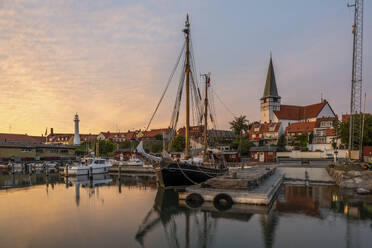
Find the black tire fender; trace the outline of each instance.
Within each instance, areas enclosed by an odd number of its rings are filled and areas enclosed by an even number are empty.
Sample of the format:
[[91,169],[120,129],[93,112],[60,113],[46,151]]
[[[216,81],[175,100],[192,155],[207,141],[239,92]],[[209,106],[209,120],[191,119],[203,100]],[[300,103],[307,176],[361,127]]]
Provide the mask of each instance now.
[[214,197],[213,204],[216,209],[220,211],[224,211],[228,210],[232,207],[233,203],[233,201],[230,195],[224,193],[220,193]]
[[200,194],[196,193],[192,193],[187,196],[185,202],[186,200],[187,205],[191,208],[197,208],[201,206],[204,203],[204,199],[203,198]]

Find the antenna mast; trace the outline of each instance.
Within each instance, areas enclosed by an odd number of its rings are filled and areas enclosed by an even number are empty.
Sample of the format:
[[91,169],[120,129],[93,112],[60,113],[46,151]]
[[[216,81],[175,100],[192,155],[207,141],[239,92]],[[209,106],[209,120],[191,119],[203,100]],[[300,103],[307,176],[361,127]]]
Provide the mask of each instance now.
[[[363,0],[355,0],[354,4],[348,4],[347,7],[354,7],[354,23],[352,27],[353,39],[353,46],[352,69],[351,96],[350,110],[349,129],[349,142],[348,146],[349,154],[349,160],[351,157],[351,150],[359,150],[359,158],[361,157],[362,137],[361,133],[362,119],[362,66],[363,44],[362,46],[363,38]],[[356,116],[359,115],[359,118]]]

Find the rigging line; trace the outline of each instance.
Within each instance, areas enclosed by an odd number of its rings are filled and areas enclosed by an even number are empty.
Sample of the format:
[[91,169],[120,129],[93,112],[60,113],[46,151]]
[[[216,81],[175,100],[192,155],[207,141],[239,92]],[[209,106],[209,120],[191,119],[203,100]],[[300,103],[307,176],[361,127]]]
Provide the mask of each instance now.
[[183,52],[185,48],[186,43],[184,43],[180,53],[178,57],[177,61],[173,69],[171,74],[170,75],[166,86],[156,107],[153,113],[147,126],[145,131],[147,131],[161,103],[170,84],[175,73],[182,56]]
[[182,94],[184,82],[185,74],[185,61],[182,68],[182,72],[179,79],[179,83],[176,97],[172,114],[170,124],[171,128],[172,127],[177,124],[179,111],[181,99],[182,99]]
[[214,93],[214,94],[220,102],[231,115],[235,118],[236,116],[228,107],[222,100],[219,96],[215,90]]

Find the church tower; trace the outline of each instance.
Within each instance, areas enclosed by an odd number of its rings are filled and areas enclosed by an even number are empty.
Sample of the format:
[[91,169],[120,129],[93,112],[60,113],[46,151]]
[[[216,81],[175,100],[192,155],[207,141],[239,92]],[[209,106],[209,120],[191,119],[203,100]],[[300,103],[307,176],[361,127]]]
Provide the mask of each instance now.
[[80,141],[79,128],[79,118],[77,112],[74,119],[75,126],[75,130],[73,144],[76,145],[80,145]]
[[267,76],[264,92],[263,96],[261,99],[261,117],[260,122],[263,123],[267,122],[265,123],[273,122],[274,120],[274,111],[279,110],[280,110],[280,101],[281,97],[278,94],[272,60],[271,54],[270,56],[270,61]]

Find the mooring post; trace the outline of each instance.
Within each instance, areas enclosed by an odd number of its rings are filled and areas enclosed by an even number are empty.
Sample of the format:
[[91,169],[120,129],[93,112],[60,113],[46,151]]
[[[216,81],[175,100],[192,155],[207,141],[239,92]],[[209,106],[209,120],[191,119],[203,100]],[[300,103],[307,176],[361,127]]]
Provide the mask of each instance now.
[[309,176],[307,171],[305,171],[305,186],[308,187],[309,185]]
[[32,174],[32,164],[29,164],[28,167],[28,173],[31,174]]
[[12,174],[16,173],[15,172],[14,165],[14,163],[11,164],[12,168]]
[[44,169],[45,167],[45,173],[47,177],[49,174],[49,169],[47,165],[45,165]]
[[65,177],[68,177],[68,164],[66,164],[65,167]]
[[118,170],[119,170],[118,173],[118,179],[120,182],[121,178],[121,165],[119,165]]
[[90,179],[93,179],[93,169],[92,165],[89,169],[89,175]]

